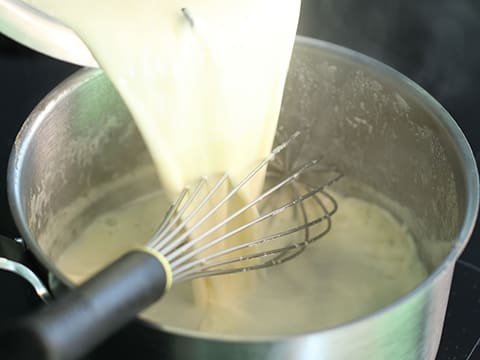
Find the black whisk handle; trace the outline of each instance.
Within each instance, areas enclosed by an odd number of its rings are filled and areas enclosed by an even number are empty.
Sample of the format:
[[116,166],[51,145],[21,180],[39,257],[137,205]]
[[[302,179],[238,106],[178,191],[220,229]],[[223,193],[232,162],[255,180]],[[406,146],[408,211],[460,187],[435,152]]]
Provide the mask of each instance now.
[[133,318],[139,312],[158,300],[166,290],[170,278],[169,270],[154,253],[139,250],[127,253],[95,276],[42,310],[4,330],[0,335],[0,359],[73,360],[83,356]]

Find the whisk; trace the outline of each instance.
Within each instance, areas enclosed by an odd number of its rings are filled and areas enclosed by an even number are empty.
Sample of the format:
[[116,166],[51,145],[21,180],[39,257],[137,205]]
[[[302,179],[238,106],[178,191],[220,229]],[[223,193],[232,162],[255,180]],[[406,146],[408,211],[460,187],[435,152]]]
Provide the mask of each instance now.
[[[0,339],[0,349],[13,358],[58,359],[74,359],[83,355],[131,319],[139,312],[159,299],[172,285],[201,277],[227,274],[259,269],[281,264],[298,256],[308,245],[324,236],[331,229],[331,218],[337,210],[337,202],[327,191],[327,187],[337,181],[342,175],[334,172],[326,182],[316,185],[300,182],[301,177],[310,171],[318,171],[318,161],[313,160],[295,169],[253,200],[227,213],[225,217],[210,226],[213,217],[236,196],[257,175],[262,171],[297,137],[297,133],[288,140],[277,147],[224,196],[219,197],[219,192],[229,181],[228,173],[222,174],[212,186],[206,178],[201,178],[195,186],[183,190],[175,202],[171,205],[158,229],[145,247],[130,251],[89,280],[38,313],[4,332]],[[265,222],[269,222],[263,229],[265,233],[254,239],[230,245],[228,240],[246,230]],[[293,217],[303,220],[281,229],[271,225],[271,221],[289,210],[293,212]],[[242,215],[255,208],[260,210],[246,222],[225,231],[219,231]],[[316,206],[315,217],[311,217],[305,206],[307,202]],[[284,202],[284,194],[288,192],[292,197]],[[313,231],[319,224],[323,224],[317,232]],[[201,229],[208,222],[209,228]],[[223,245],[219,250],[215,250],[219,244]],[[302,231],[304,236],[297,236]]]

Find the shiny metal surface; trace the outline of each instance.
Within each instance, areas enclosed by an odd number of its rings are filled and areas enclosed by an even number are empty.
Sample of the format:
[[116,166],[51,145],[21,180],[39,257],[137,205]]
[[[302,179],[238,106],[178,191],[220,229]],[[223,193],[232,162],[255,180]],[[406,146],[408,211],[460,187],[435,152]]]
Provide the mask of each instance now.
[[31,284],[34,290],[38,296],[42,301],[47,302],[51,300],[50,293],[45,285],[33,271],[26,266],[20,263],[4,257],[0,257],[0,269],[3,270],[12,272],[20,276]]
[[[390,68],[358,53],[323,42],[305,38],[298,38],[285,93],[277,142],[298,129],[307,135],[288,153],[292,164],[323,156],[346,177],[337,189],[347,194],[355,194],[384,206],[405,223],[415,237],[420,255],[431,275],[418,287],[394,303],[366,317],[325,331],[288,338],[264,338],[212,337],[202,333],[169,328],[158,331],[171,347],[174,358],[187,358],[195,354],[211,359],[237,358],[262,359],[434,359],[438,347],[454,265],[469,238],[477,215],[479,199],[478,173],[469,145],[455,122],[441,106],[417,85]],[[28,245],[44,265],[50,268],[54,279],[69,284],[55,266],[55,259],[83,226],[98,214],[129,199],[149,192],[159,187],[148,154],[128,112],[111,85],[98,70],[80,71],[55,89],[33,112],[19,134],[11,157],[8,182],[9,198],[16,221]],[[73,200],[85,199],[85,207],[73,215],[65,210]],[[95,198],[88,197],[94,187],[103,195]],[[143,181],[132,181],[137,170]],[[382,192],[386,197],[378,197],[373,190]]]

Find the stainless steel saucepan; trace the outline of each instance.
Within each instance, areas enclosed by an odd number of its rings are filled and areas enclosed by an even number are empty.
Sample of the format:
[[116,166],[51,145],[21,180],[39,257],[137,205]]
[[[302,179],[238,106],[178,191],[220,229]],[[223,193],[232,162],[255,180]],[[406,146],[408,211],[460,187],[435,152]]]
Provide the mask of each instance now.
[[[438,349],[455,262],[468,241],[476,219],[479,202],[479,188],[477,168],[469,145],[453,119],[435,100],[417,85],[391,68],[351,50],[308,38],[298,38],[286,87],[280,123],[281,132],[288,133],[301,128],[309,135],[291,154],[300,162],[322,155],[348,178],[338,190],[378,202],[408,226],[416,240],[420,256],[430,275],[421,285],[393,303],[369,315],[327,330],[290,337],[248,337],[218,336],[166,326],[161,328],[142,320],[135,323],[143,331],[142,340],[152,353],[174,359],[196,358],[215,359],[282,359],[433,360]],[[87,223],[97,216],[131,199],[151,192],[159,187],[148,153],[127,109],[110,83],[100,70],[83,70],[60,84],[34,110],[19,133],[12,153],[8,176],[9,199],[17,225],[28,247],[49,272],[49,290],[55,295],[62,286],[73,286],[56,266],[56,260]],[[66,211],[71,203],[83,199],[84,206],[75,214]],[[393,202],[381,201],[371,189],[381,192]],[[135,171],[145,175],[140,182],[130,175]],[[101,196],[91,197],[91,189],[102,189]],[[115,179],[117,187],[109,186]]]

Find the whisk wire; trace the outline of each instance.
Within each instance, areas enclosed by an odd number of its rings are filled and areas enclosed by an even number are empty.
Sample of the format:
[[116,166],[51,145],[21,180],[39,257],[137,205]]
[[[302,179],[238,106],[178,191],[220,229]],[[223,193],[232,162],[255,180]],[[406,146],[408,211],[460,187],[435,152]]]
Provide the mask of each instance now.
[[[299,134],[297,131],[292,137],[272,150],[273,151],[250,172],[223,198],[214,206],[200,219],[185,232],[182,235],[174,244],[169,244],[166,248],[158,249],[157,250],[163,253],[168,253],[173,248],[185,241],[188,236],[206,221],[222,206],[232,197],[264,167],[268,165],[275,157],[279,153],[287,147]],[[169,235],[165,242],[166,243],[190,222],[191,220],[210,199],[216,192],[221,185],[225,182],[228,176],[226,172],[222,177],[209,192],[193,212],[182,222],[175,233]]]
[[[177,235],[180,231],[184,229],[191,220],[205,205],[223,183],[227,180],[228,176],[227,174],[224,174],[216,183],[212,188],[197,206],[193,210],[179,225],[175,227],[174,231],[164,238],[161,242],[162,246],[158,246],[155,248],[164,253],[166,253],[172,249],[179,245],[190,235],[190,231],[187,231],[185,237],[185,233],[174,241],[170,243],[169,242],[173,237]],[[198,183],[194,191],[187,201],[184,205],[176,218],[176,221],[180,220],[183,215],[193,202],[199,195],[202,188],[206,183],[206,178],[202,178]],[[173,222],[172,225],[177,222]]]
[[[162,254],[168,262],[172,270],[174,282],[189,280],[200,277],[260,269],[288,261],[302,253],[308,245],[325,235],[331,228],[331,218],[338,209],[338,205],[333,197],[325,189],[340,179],[342,174],[337,173],[334,177],[318,186],[314,186],[301,182],[302,175],[319,163],[316,159],[302,165],[251,201],[194,237],[191,236],[257,174],[267,166],[273,177],[280,177],[282,166],[282,159],[278,159],[277,164],[271,161],[282,151],[300,134],[297,132],[285,142],[278,146],[223,197],[207,208],[205,214],[198,216],[207,204],[211,205],[214,196],[220,193],[220,189],[230,177],[225,172],[216,183],[203,195],[208,182],[208,178],[202,178],[191,192],[187,189],[182,191],[178,199],[169,209],[165,217],[148,246]],[[231,244],[226,248],[221,248],[213,252],[215,246],[249,228],[274,217],[288,209],[292,209],[295,220],[298,216],[303,220],[285,229],[238,244]],[[260,213],[248,221],[210,240],[208,236],[213,236],[217,231],[257,205]],[[262,208],[263,204],[278,192],[289,187],[292,189],[292,199],[264,212]],[[322,212],[313,219],[309,219],[309,214],[304,203],[308,199],[316,204]],[[300,239],[285,241],[275,243],[277,239],[284,238],[304,230],[304,236]],[[323,222],[326,224],[320,232],[312,233],[312,227]],[[241,251],[248,248],[257,249],[246,253]]]
[[[301,254],[305,249],[305,247],[301,247],[296,251],[294,251],[292,255],[290,250],[286,250],[278,255],[274,259],[270,260],[274,262],[281,261],[287,261]],[[303,219],[303,223],[305,224],[309,222],[307,212],[304,203],[301,201],[299,205],[301,214]],[[310,235],[309,227],[304,227],[304,243],[307,243]],[[291,186],[294,197],[299,197],[300,194],[295,183],[292,183]],[[286,258],[283,256],[289,255],[287,254],[291,254]],[[328,217],[327,221],[331,220]]]
[[[331,229],[331,221],[330,217],[337,211],[337,204],[331,196],[327,197],[332,200],[333,208],[330,212],[318,197],[317,192],[326,193],[321,189],[328,185],[323,185],[312,189],[305,194],[299,195],[293,200],[282,205],[238,228],[198,248],[193,252],[189,253],[182,258],[171,263],[174,273],[174,277],[198,265],[243,249],[260,245],[264,245],[274,240],[293,234],[302,230],[308,229],[321,222],[327,220],[327,224],[326,229],[311,239],[308,235],[303,241],[293,243],[289,245],[283,245],[277,249],[273,249],[245,256],[240,256],[234,259],[230,262],[223,262],[205,265],[194,270],[203,272],[203,271],[210,268],[233,262],[236,262],[281,252],[288,252],[293,249],[298,249],[298,253],[292,254],[286,258],[271,259],[265,266],[277,264],[281,262],[285,262],[293,258],[303,251],[303,248],[325,235]],[[229,237],[259,222],[277,215],[287,209],[298,204],[302,205],[304,201],[310,197],[314,197],[321,207],[325,214],[309,222],[305,212],[304,223],[249,242],[243,243],[199,258],[198,255],[207,249],[219,243]],[[186,261],[197,255],[196,259],[185,264]]]
[[[218,189],[228,178],[228,174],[224,173],[222,177],[217,182],[204,198],[201,202],[175,230],[167,236],[163,230],[167,227],[170,229],[180,218],[199,193],[201,188],[206,182],[205,176],[200,180],[186,205],[176,217],[176,221],[170,222],[171,216],[169,212],[162,222],[159,229],[154,235],[148,245],[148,247],[156,249],[162,253],[166,253],[180,244],[194,231],[200,226],[215,212],[234,195],[244,185],[264,167],[275,158],[275,156],[286,148],[294,139],[298,137],[300,133],[297,130],[289,139],[272,150],[272,152],[263,160],[236,186],[216,205],[186,232],[173,243],[168,244],[171,239],[182,230],[210,199],[214,195]],[[185,188],[173,206],[176,210],[186,195]]]
[[[158,229],[155,232],[148,246],[148,247],[153,248],[161,248],[163,245],[166,239],[164,236],[171,228],[176,222],[186,209],[185,207],[180,211],[178,211],[179,208],[189,191],[189,189],[185,187],[182,191],[176,201],[171,205]],[[177,214],[175,218],[172,220],[173,214]],[[196,188],[194,192],[195,195]]]
[[[176,261],[173,261],[177,255],[191,248],[226,224],[230,222],[246,211],[265,199],[273,193],[294,180],[304,171],[314,165],[317,161],[311,161],[303,166],[298,170],[288,177],[257,197],[256,199],[250,202],[220,222],[210,228],[205,232],[177,249],[171,254],[167,254],[165,255],[168,260],[172,262],[172,266],[178,265]],[[266,219],[276,215],[286,209],[287,207],[272,210],[271,212],[255,219],[224,235],[216,239],[211,241],[207,244],[198,248],[185,256],[188,259],[193,257],[192,253],[197,253],[213,246],[228,237],[230,237],[243,230]],[[293,201],[289,207],[295,205],[295,201]]]

